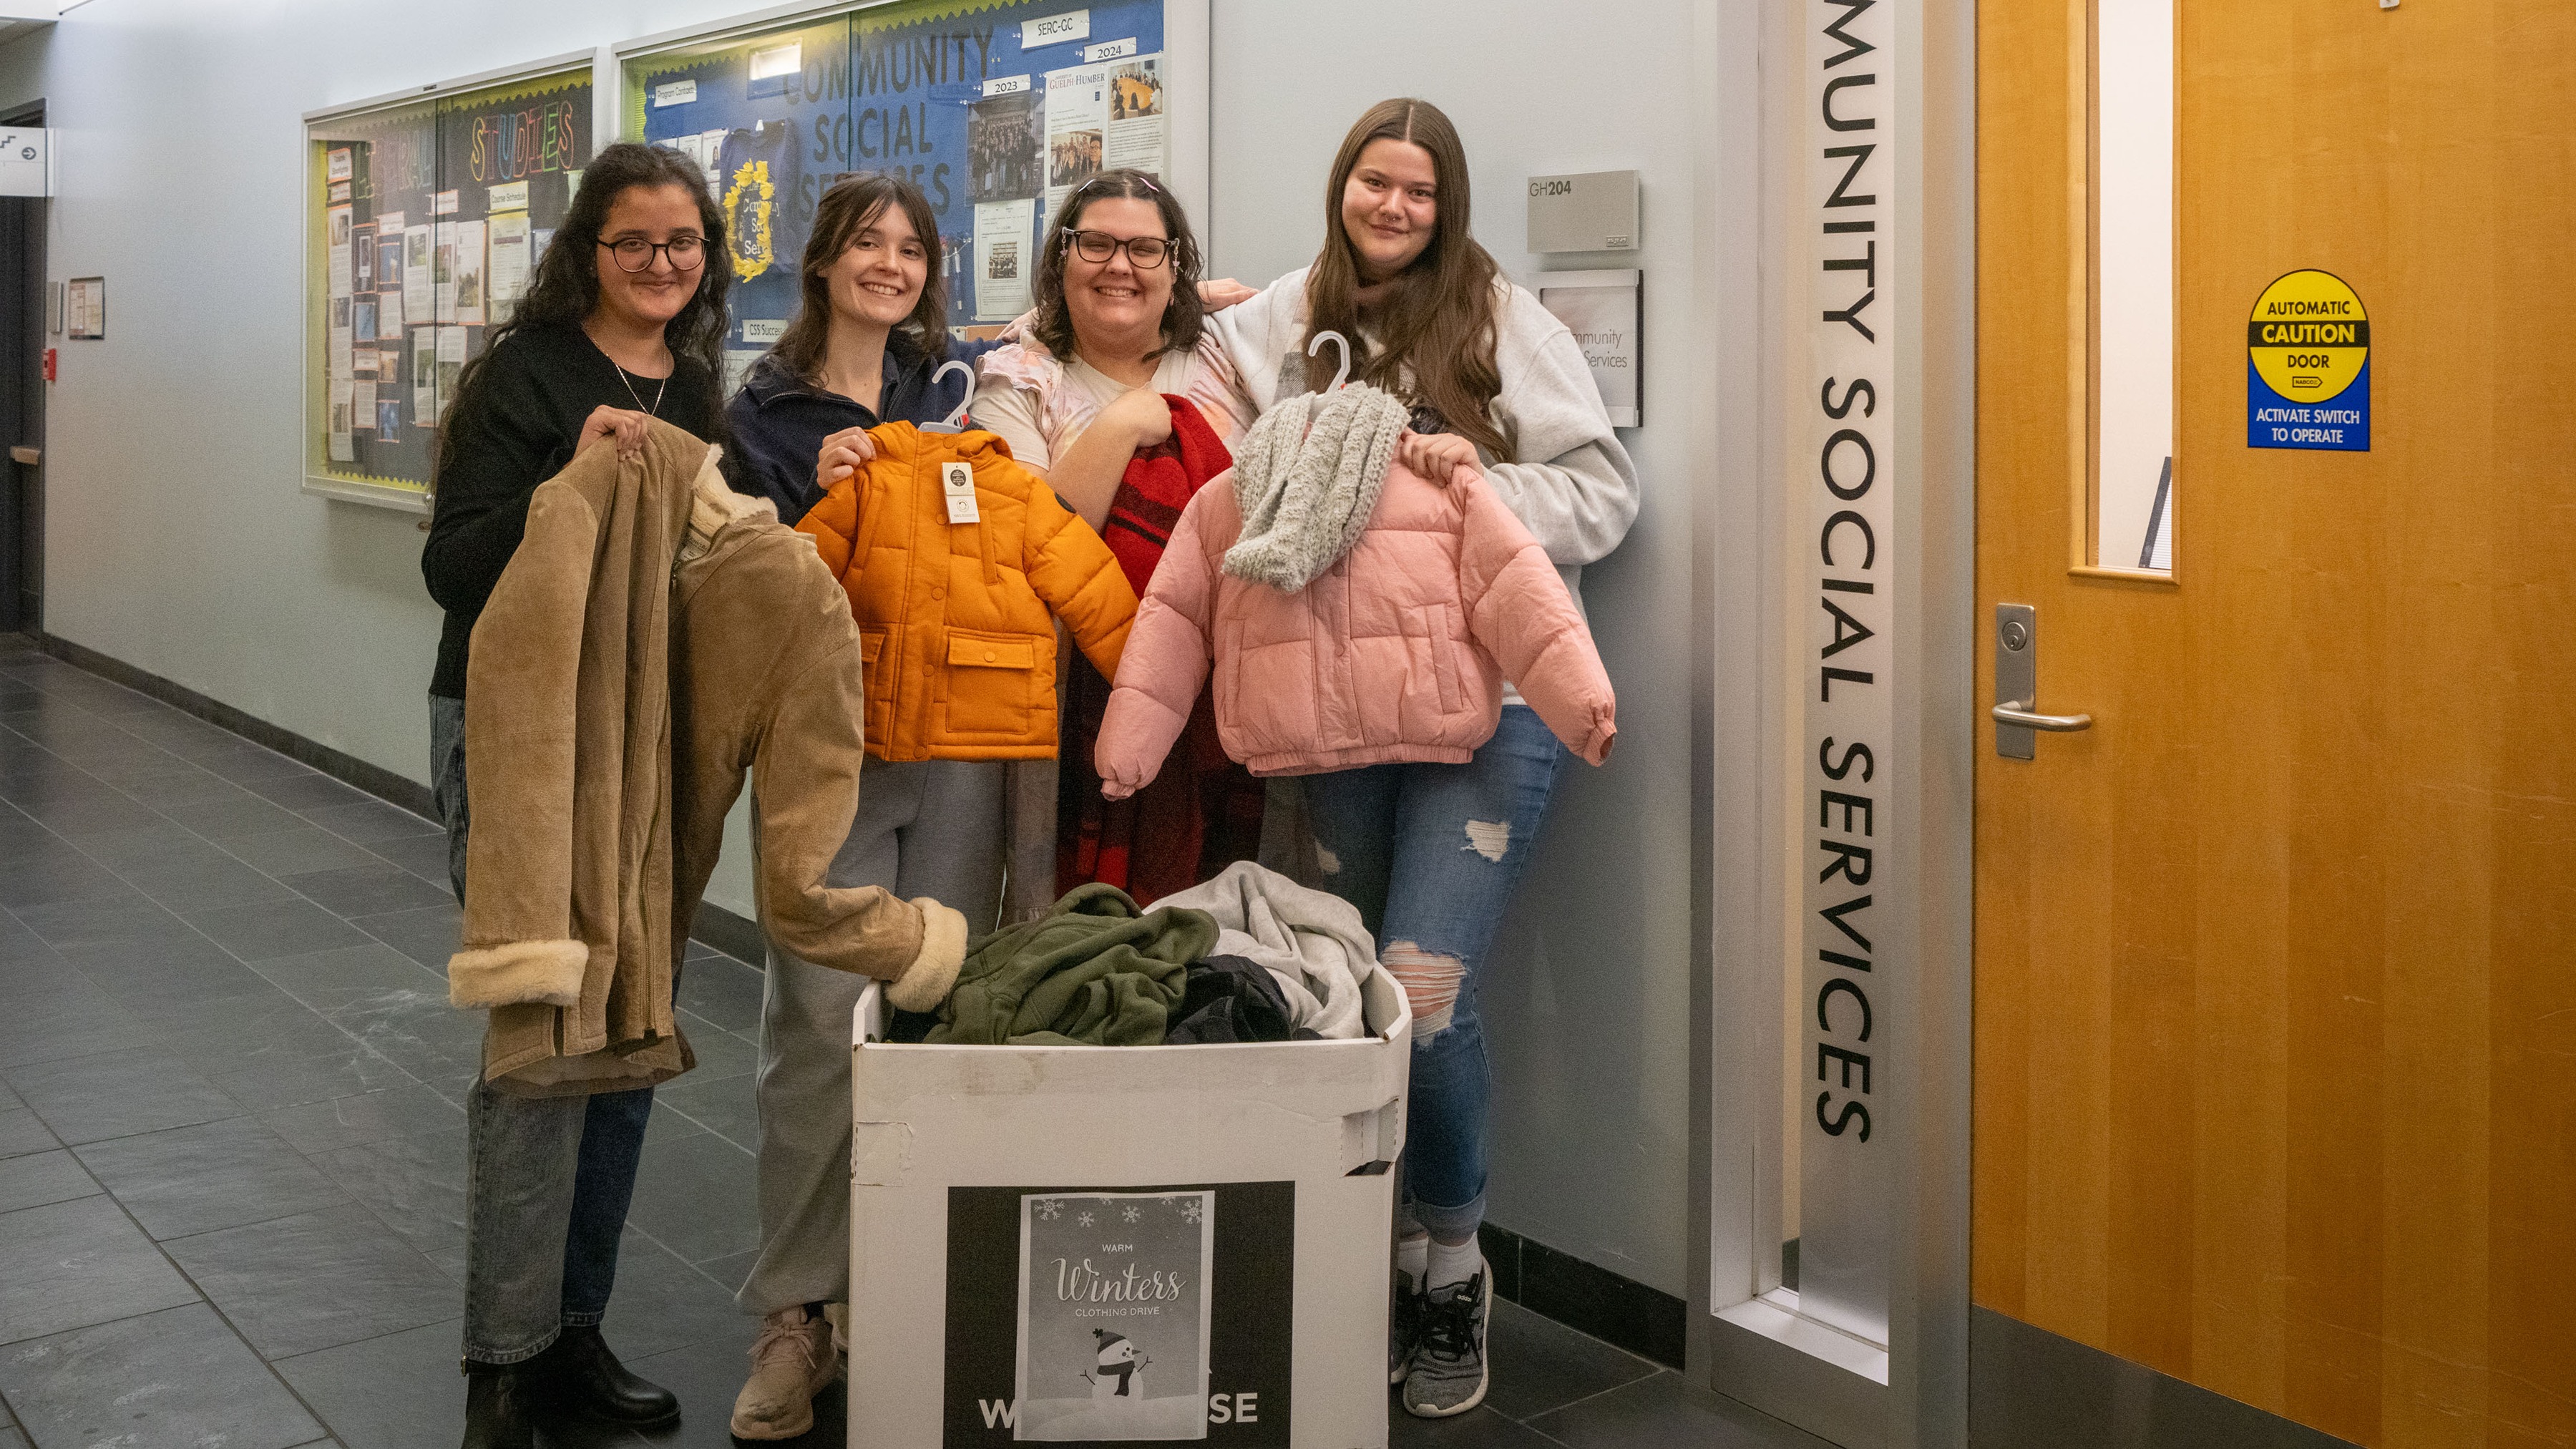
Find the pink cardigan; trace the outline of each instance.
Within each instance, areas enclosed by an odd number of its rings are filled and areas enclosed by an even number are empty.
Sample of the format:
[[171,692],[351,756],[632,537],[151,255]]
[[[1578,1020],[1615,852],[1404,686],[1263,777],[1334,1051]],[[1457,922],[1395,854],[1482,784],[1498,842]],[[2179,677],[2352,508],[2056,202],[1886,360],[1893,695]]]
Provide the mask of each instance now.
[[1215,661],[1215,710],[1224,750],[1258,776],[1311,774],[1394,761],[1460,763],[1494,733],[1506,677],[1569,748],[1595,766],[1607,758],[1615,733],[1615,697],[1584,620],[1545,553],[1481,476],[1442,487],[1394,464],[1363,535],[1353,551],[1295,595],[1220,573],[1220,563],[1242,527],[1229,471],[1200,490],[1186,507],[1136,616],[1098,741],[1095,763],[1106,795],[1119,799],[1153,780]]

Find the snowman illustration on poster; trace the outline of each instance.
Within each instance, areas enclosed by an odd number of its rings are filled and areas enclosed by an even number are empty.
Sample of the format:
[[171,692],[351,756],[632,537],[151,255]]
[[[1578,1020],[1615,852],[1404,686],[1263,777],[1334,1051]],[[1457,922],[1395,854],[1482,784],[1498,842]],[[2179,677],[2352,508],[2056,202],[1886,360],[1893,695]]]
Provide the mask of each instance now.
[[1201,1192],[1028,1194],[1022,1197],[1015,1440],[1048,1442],[1200,1440],[1206,1438],[1214,1191]]

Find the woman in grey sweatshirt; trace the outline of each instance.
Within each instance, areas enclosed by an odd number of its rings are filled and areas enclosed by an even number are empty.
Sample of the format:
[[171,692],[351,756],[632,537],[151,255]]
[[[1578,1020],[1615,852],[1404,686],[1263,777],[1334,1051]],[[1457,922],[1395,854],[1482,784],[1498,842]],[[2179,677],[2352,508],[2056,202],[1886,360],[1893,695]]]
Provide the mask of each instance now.
[[[1330,385],[1339,360],[1330,345],[1308,358],[1310,333],[1335,330],[1353,344],[1351,378],[1390,390],[1412,408],[1411,429],[1397,445],[1407,466],[1429,478],[1479,471],[1556,563],[1579,607],[1579,571],[1620,544],[1638,511],[1637,479],[1570,331],[1502,273],[1469,232],[1468,175],[1462,147],[1447,117],[1426,101],[1387,100],[1363,114],[1334,160],[1324,247],[1315,262],[1207,322],[1259,410]],[[1490,1071],[1476,1008],[1476,983],[1536,833],[1565,752],[1508,685],[1498,729],[1467,765],[1391,764],[1304,777],[1305,801],[1324,885],[1359,907],[1386,967],[1406,987],[1414,1015],[1412,1079],[1389,1370],[1410,1412],[1426,1418],[1465,1413],[1484,1399],[1490,1282],[1475,1242],[1485,1200]]]

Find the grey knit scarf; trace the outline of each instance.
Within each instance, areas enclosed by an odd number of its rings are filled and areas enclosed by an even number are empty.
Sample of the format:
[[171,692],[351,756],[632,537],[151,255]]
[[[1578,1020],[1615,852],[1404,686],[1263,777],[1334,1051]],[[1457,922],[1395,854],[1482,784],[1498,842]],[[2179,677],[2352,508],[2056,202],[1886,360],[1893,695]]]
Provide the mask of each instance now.
[[1389,393],[1365,384],[1351,384],[1334,393],[1301,395],[1275,408],[1254,424],[1235,453],[1234,494],[1243,519],[1240,537],[1223,558],[1224,573],[1291,593],[1299,591],[1350,551],[1365,530],[1392,461],[1397,437],[1408,422],[1409,410]]

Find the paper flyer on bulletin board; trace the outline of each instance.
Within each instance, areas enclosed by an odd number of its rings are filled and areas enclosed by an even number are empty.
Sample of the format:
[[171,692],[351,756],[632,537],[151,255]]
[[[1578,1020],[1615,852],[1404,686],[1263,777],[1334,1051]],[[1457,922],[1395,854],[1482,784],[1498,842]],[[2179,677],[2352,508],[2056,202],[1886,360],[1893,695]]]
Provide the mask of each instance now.
[[453,399],[455,377],[524,293],[548,239],[568,208],[573,187],[592,150],[591,71],[586,65],[571,71],[312,123],[307,129],[313,171],[308,286],[307,477],[320,484],[350,485],[354,494],[399,499],[427,493],[442,408]]
[[901,169],[924,189],[942,234],[953,328],[997,325],[1026,310],[1043,228],[1070,189],[1105,167],[1130,166],[1162,177],[1172,163],[1163,0],[1125,0],[1091,5],[911,0],[771,33],[635,56],[625,66],[624,131],[697,158],[728,220],[728,263],[736,274],[727,355],[737,374],[781,330],[798,302],[797,264],[822,190],[846,173]]

